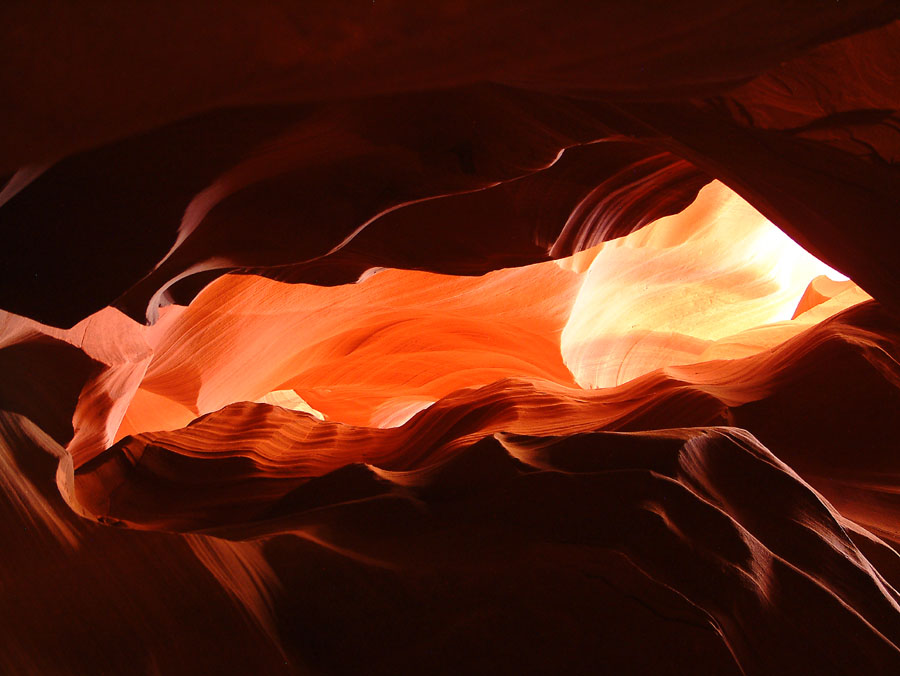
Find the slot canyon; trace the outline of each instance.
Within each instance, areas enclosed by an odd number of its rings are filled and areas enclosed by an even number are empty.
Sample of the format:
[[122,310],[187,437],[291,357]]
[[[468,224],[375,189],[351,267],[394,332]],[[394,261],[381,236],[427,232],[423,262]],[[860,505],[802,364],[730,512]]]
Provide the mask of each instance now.
[[897,675],[900,665],[900,6],[896,0],[685,0],[675,3],[428,0],[131,2],[11,1],[0,8],[0,504],[0,674],[373,674]]

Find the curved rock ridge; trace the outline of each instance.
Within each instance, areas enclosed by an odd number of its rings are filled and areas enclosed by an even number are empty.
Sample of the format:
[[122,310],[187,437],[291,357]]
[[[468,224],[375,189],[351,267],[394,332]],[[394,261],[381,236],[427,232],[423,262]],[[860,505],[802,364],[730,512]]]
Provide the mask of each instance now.
[[[888,481],[895,465],[886,453],[886,441],[869,440],[869,454],[834,464],[833,456],[854,437],[841,427],[842,410],[871,406],[874,402],[897,403],[900,377],[894,357],[898,330],[889,316],[872,303],[860,305],[817,325],[775,347],[748,357],[660,369],[615,388],[589,390],[536,378],[504,379],[483,387],[460,390],[440,399],[399,427],[375,428],[322,420],[307,412],[264,403],[238,402],[201,417],[181,429],[127,436],[107,451],[76,457],[71,497],[73,505],[89,514],[146,527],[194,530],[253,518],[267,503],[309,479],[358,461],[394,472],[438,464],[484,436],[502,432],[531,435],[562,435],[597,430],[640,430],[680,426],[704,426],[737,422],[780,439],[797,427],[809,434],[808,453],[794,460],[790,449],[785,453],[806,470],[838,477],[851,470]],[[827,399],[809,412],[809,422],[782,418],[760,425],[760,418],[772,413],[768,403],[805,390],[823,368],[833,377],[831,388],[852,388],[862,400],[851,403]],[[885,425],[891,406],[876,408],[872,428]],[[871,523],[893,539],[888,519]]]
[[[890,484],[897,471],[894,438],[882,434],[900,408],[900,324],[874,303],[865,303],[818,324],[776,347],[746,358],[664,369],[610,390],[585,390],[538,381],[505,381],[447,396],[397,429],[356,428],[269,404],[238,403],[203,417],[181,430],[128,437],[75,472],[73,502],[105,523],[150,530],[199,530],[259,554],[249,570],[276,576],[258,587],[240,583],[243,565],[223,568],[203,555],[227,586],[251,595],[242,603],[277,627],[287,651],[324,639],[326,649],[312,652],[321,668],[344,673],[373,662],[376,672],[408,668],[437,649],[450,666],[463,667],[484,631],[492,637],[487,664],[516,651],[511,663],[532,674],[562,663],[586,671],[600,663],[638,674],[659,657],[637,655],[651,646],[667,655],[662,673],[685,673],[698,665],[712,673],[892,673],[900,662],[897,628],[900,574],[898,510],[887,508],[877,487]],[[319,561],[338,566],[365,609],[408,631],[404,651],[383,635],[361,641],[349,656],[329,642],[330,631],[361,631],[363,619],[326,613],[326,628],[293,629],[297,616],[324,602],[313,593]],[[563,638],[553,630],[538,647],[522,649],[523,630],[549,613],[573,627],[597,628]],[[839,484],[851,471],[870,480],[849,496]],[[746,431],[723,423],[758,431],[790,459],[791,467]],[[812,655],[802,645],[830,635],[828,646]],[[510,612],[488,612],[485,594]],[[592,603],[572,605],[572,593]],[[851,508],[839,513],[832,498]],[[848,425],[865,409],[869,417]]]
[[[140,321],[155,321],[161,303],[186,303],[216,275],[241,269],[283,280],[333,284],[351,281],[363,266],[406,267],[464,275],[562,257],[682,209],[710,177],[721,179],[813,253],[850,276],[881,301],[898,307],[893,218],[897,211],[898,98],[891,74],[897,71],[898,10],[894,1],[861,1],[850,7],[821,7],[819,3],[692,2],[676,10],[607,2],[559,9],[538,1],[515,8],[489,2],[473,23],[469,3],[442,2],[409,14],[395,7],[294,13],[289,2],[273,0],[253,9],[232,6],[198,38],[188,28],[210,17],[186,9],[176,27],[147,7],[131,18],[102,9],[110,35],[88,28],[95,15],[66,9],[71,25],[85,30],[70,43],[41,29],[39,10],[10,8],[4,25],[20,27],[4,38],[10,53],[0,74],[15,104],[4,110],[8,146],[0,208],[4,283],[0,285],[0,307],[53,325],[70,326],[110,304]],[[30,37],[71,55],[49,65],[24,47]],[[126,85],[136,79],[158,96],[151,106]],[[160,66],[147,75],[138,45],[156,55]],[[242,30],[223,30],[230,11],[246,19]],[[260,26],[278,30],[280,39],[260,41]],[[50,110],[65,110],[71,125],[56,124]],[[71,76],[76,64],[92,65],[92,76]],[[422,39],[387,40],[394,29]],[[248,29],[254,36],[237,46],[232,41]],[[455,59],[445,58],[448,43],[460,50]],[[126,48],[117,41],[138,32]],[[72,81],[94,87],[73,91]],[[219,66],[235,71],[224,79]]]
[[[561,575],[551,586],[537,585],[535,605],[521,600],[522,588],[503,585],[497,594],[527,616],[561,605],[569,622],[597,623],[596,610],[573,611],[559,596],[573,591],[568,566],[581,570],[576,588],[598,601],[615,602],[617,614],[636,624],[637,630],[611,632],[624,646],[617,650],[581,635],[572,641],[585,665],[593,659],[635,670],[634,651],[640,645],[655,645],[656,622],[643,617],[649,607],[667,622],[684,622],[690,629],[665,629],[663,637],[681,636],[688,643],[670,653],[681,671],[687,655],[704,648],[700,663],[721,673],[785,673],[802,667],[833,674],[835,664],[890,674],[900,661],[897,618],[900,596],[862,553],[841,525],[839,514],[790,469],[741,429],[713,427],[638,433],[594,433],[544,437],[497,434],[438,463],[405,470],[385,470],[370,464],[348,464],[270,498],[266,509],[240,528],[219,526],[213,532],[231,538],[273,543],[262,550],[277,570],[286,535],[308,539],[348,560],[348,567],[391,571],[387,578],[426,581],[435,575],[453,580],[461,613],[501,575],[509,582],[529,577],[532,564],[545,575]],[[843,637],[814,655],[792,646],[802,645],[841,626]],[[501,615],[491,633],[501,644],[517,640],[506,635],[518,624]],[[171,477],[179,463],[167,462],[169,490],[153,482],[142,489],[177,500]],[[869,546],[898,563],[897,553],[871,535]],[[404,621],[436,622],[428,613],[398,610]],[[513,566],[490,560],[512,550],[520,557]],[[466,646],[482,621],[477,618],[459,640]],[[404,658],[374,652],[377,660],[403,665]],[[212,472],[221,480],[226,473],[242,474],[237,465]],[[194,482],[189,495],[203,496],[205,487]],[[148,444],[144,460],[162,450]],[[557,654],[543,657],[539,665],[560,659]],[[121,500],[134,504],[135,496],[120,493]]]
[[[159,306],[189,300],[211,277],[242,269],[289,281],[335,284],[353,282],[366,267],[407,267],[467,275],[545,260],[564,225],[577,246],[621,234],[686,206],[709,178],[675,155],[620,135],[576,101],[493,85],[476,85],[444,92],[403,94],[379,101],[356,101],[323,105],[225,109],[186,120],[62,160],[25,185],[2,206],[6,244],[21,254],[9,260],[4,274],[18,277],[17,293],[0,297],[3,308],[53,324],[70,325],[108,304],[116,306],[140,322],[157,320]],[[74,247],[88,238],[103,242],[103,254],[114,259],[100,276],[84,277],[72,260],[46,254],[38,233]],[[599,201],[605,207],[603,219],[579,214],[583,203]],[[122,221],[145,233],[139,252]],[[150,172],[165,177],[148,185],[140,178]],[[667,197],[651,202],[642,199],[655,189]],[[56,302],[42,294],[52,288]]]
[[[248,614],[216,577],[216,561],[208,551],[220,551],[219,567],[231,565],[235,578],[247,585],[250,578],[265,572],[248,572],[240,579],[240,545],[230,552],[199,536],[197,541],[178,535],[112,529],[77,516],[63,500],[55,481],[56,464],[66,451],[26,417],[0,411],[0,532],[3,542],[2,585],[4,637],[0,643],[0,665],[5,673],[34,674],[123,673],[182,673],[187,669],[212,670],[222,674],[259,671],[273,673],[285,668],[283,655],[262,624],[248,620]],[[249,604],[253,595],[249,584],[240,597]],[[240,641],[222,641],[222,636],[240,637]]]
[[[134,643],[110,640],[124,629],[155,618],[203,644],[205,633],[168,614],[176,607],[189,614],[216,610],[214,625],[218,632],[238,632],[244,638],[201,658],[229,673],[255,665],[285,665],[295,673],[350,673],[363,667],[372,673],[414,671],[425,662],[442,674],[470,666],[476,653],[481,671],[510,666],[525,673],[540,673],[563,664],[582,674],[603,665],[638,674],[653,666],[663,673],[789,673],[811,668],[818,673],[892,673],[898,662],[897,593],[881,570],[900,572],[900,558],[887,544],[848,521],[796,474],[745,431],[730,427],[545,435],[493,434],[435,464],[401,472],[353,462],[288,491],[252,522],[218,528],[213,534],[184,535],[112,529],[74,518],[50,482],[53,442],[21,418],[3,417],[3,434],[24,475],[22,487],[46,498],[46,518],[34,523],[45,553],[83,576],[81,585],[61,595],[66,609],[88,615],[90,635],[23,609],[12,632],[34,650],[17,653],[20,669],[69,671],[75,665],[125,667]],[[178,671],[202,654],[185,647],[142,656],[148,665]],[[20,573],[19,584],[40,598],[53,591],[33,564]],[[34,535],[8,538],[7,556],[33,552]],[[59,630],[49,651],[29,628],[48,621]],[[133,576],[88,575],[92,567],[126,566]],[[833,639],[812,653],[804,647],[825,634]],[[100,617],[95,611],[97,594],[110,595]],[[150,629],[141,638],[149,650],[159,638]],[[68,530],[53,536],[51,518]],[[79,543],[76,549],[65,549],[67,536]],[[131,612],[140,603],[142,618]]]

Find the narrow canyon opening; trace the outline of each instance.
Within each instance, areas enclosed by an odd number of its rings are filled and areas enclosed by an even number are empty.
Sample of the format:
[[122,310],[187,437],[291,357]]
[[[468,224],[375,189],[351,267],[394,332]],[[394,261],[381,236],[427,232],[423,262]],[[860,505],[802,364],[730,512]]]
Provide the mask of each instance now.
[[636,232],[563,259],[469,277],[390,269],[368,274],[356,284],[333,287],[289,285],[254,276],[228,275],[210,284],[189,307],[164,307],[159,323],[147,330],[155,352],[114,437],[178,429],[196,418],[238,401],[254,401],[306,412],[319,419],[367,427],[397,427],[438,400],[462,388],[477,388],[505,378],[535,378],[566,387],[590,389],[614,388],[659,369],[747,357],[772,348],[838,312],[870,298],[858,285],[810,255],[722,183],[712,182],[681,213],[658,220]]

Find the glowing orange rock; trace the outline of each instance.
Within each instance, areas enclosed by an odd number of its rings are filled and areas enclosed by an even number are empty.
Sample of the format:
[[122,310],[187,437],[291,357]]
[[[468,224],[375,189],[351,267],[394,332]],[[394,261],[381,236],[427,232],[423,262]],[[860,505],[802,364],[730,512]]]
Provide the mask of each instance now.
[[[316,412],[329,419],[357,425],[383,427],[399,425],[422,408],[460,388],[482,386],[506,377],[530,377],[566,385],[609,388],[662,367],[749,355],[777,344],[812,324],[811,315],[790,319],[811,279],[831,269],[815,260],[724,186],[714,183],[684,212],[562,262],[497,271],[476,279],[388,269],[368,276],[355,285],[332,288],[282,284],[262,278],[229,276],[212,283],[188,309],[170,308],[147,334],[155,352],[116,436],[182,427],[195,417],[238,401],[261,401]],[[868,296],[857,291],[821,308],[816,322]]]

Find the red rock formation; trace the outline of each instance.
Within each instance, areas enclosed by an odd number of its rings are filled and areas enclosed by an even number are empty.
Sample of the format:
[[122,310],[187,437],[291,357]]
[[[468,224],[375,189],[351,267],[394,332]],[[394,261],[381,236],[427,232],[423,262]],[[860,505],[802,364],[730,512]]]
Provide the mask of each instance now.
[[0,141],[0,536],[5,545],[0,570],[0,671],[11,673],[422,673],[896,674],[900,669],[900,516],[896,430],[900,399],[900,289],[896,261],[900,184],[900,12],[895,2],[689,2],[661,8],[646,3],[438,2],[417,9],[383,1],[314,8],[272,0],[259,3],[124,5],[11,4],[0,11],[3,137]]

